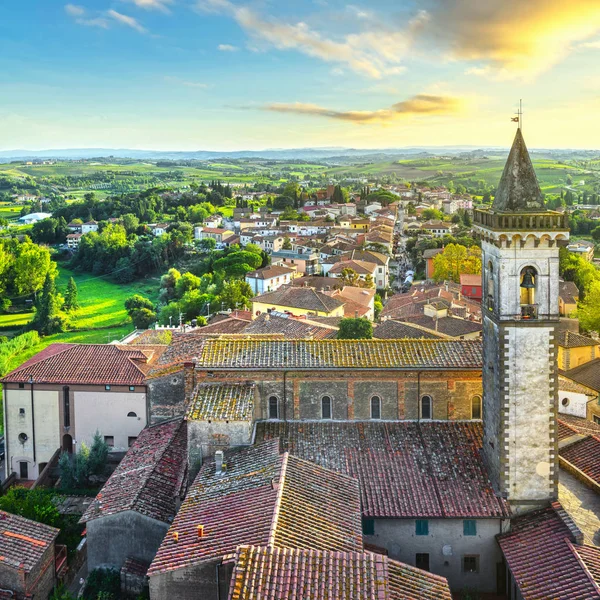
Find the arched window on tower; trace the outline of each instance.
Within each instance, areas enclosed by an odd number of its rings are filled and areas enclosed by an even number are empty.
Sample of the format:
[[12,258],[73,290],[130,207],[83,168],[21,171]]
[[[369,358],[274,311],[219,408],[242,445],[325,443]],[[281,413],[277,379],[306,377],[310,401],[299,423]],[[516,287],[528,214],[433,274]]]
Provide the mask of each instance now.
[[420,418],[424,420],[428,420],[432,419],[432,399],[430,395],[426,395],[421,398],[421,411]]
[[323,396],[321,399],[322,417],[324,419],[332,419],[332,404],[331,397],[327,396]]
[[482,419],[482,401],[481,396],[476,395],[472,397],[471,402],[471,419]]
[[373,396],[370,401],[371,405],[371,419],[381,419],[381,400],[379,396]]
[[521,317],[524,319],[533,319],[537,318],[536,291],[537,278],[538,274],[535,268],[529,266],[522,269],[520,275],[520,295]]
[[278,398],[275,396],[270,396],[269,399],[269,419],[278,419]]
[[494,310],[494,302],[495,286],[493,264],[489,260],[487,268],[487,306],[490,311]]

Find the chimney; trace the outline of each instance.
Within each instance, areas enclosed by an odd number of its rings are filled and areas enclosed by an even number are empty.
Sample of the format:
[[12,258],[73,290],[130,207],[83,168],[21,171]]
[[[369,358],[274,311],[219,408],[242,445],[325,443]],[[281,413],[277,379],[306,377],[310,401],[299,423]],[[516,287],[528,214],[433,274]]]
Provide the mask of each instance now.
[[203,538],[204,536],[204,526],[202,525],[198,525],[197,528],[198,538]]
[[219,476],[223,474],[223,458],[224,454],[223,451],[219,450],[215,452],[215,474]]
[[176,530],[172,535],[173,535],[173,541],[177,543],[179,539],[179,534]]

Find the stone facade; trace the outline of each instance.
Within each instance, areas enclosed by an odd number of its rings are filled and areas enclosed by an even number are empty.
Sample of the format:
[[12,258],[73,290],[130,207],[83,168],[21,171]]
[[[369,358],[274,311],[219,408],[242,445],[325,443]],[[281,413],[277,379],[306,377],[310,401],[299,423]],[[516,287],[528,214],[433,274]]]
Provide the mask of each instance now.
[[182,367],[176,371],[156,377],[149,378],[147,381],[147,391],[150,416],[149,424],[153,424],[179,416],[183,415],[185,411],[185,394],[184,371]]

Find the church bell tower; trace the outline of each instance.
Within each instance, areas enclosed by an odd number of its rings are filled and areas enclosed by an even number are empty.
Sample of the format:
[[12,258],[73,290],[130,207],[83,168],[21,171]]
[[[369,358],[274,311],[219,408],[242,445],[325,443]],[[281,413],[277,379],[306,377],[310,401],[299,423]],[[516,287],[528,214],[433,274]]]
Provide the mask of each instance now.
[[482,242],[483,314],[483,414],[484,428],[483,453],[495,491],[507,499],[516,514],[545,505],[556,498],[558,493],[557,380],[555,329],[559,316],[559,246],[566,244],[569,235],[567,216],[547,209],[520,128],[517,132],[491,209],[474,211],[474,230]]

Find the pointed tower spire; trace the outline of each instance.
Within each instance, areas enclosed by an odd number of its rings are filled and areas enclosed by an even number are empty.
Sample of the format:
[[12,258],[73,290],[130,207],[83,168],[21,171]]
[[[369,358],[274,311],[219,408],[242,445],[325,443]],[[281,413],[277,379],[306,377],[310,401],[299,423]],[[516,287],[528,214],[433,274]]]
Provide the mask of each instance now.
[[493,209],[502,212],[533,211],[544,209],[544,202],[540,187],[520,128],[518,129],[497,190],[493,204]]

